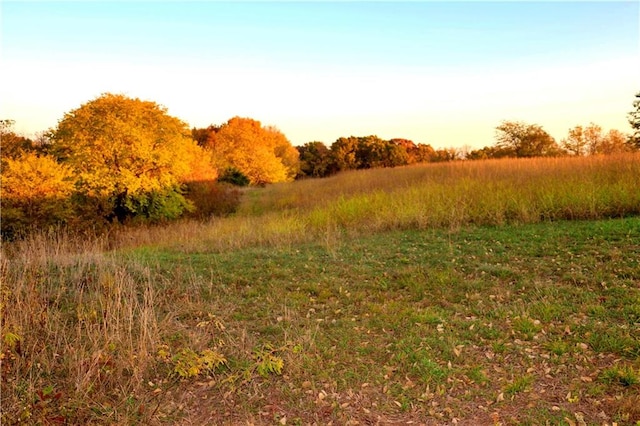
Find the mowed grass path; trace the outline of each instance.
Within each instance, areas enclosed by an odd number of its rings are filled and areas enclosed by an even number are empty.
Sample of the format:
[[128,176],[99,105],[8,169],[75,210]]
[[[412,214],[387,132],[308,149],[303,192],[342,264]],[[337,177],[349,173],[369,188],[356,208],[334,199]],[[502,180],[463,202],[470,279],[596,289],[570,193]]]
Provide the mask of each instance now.
[[[225,253],[185,253],[167,250],[138,250],[130,255],[145,261],[167,281],[157,296],[169,292],[175,310],[173,327],[160,334],[173,353],[188,344],[201,351],[213,341],[229,362],[212,375],[174,384],[186,398],[176,405],[162,404],[163,414],[200,422],[235,423],[247,420],[271,425],[285,418],[292,424],[359,424],[401,422],[483,424],[569,424],[582,415],[587,424],[633,424],[640,419],[640,218],[620,220],[547,223],[535,225],[464,229],[457,231],[411,231],[387,233],[344,241],[330,253],[323,245],[309,244],[289,249],[248,249]],[[263,360],[265,352],[284,362],[281,371],[256,375],[254,366]],[[212,315],[223,325],[211,331],[197,328]]]

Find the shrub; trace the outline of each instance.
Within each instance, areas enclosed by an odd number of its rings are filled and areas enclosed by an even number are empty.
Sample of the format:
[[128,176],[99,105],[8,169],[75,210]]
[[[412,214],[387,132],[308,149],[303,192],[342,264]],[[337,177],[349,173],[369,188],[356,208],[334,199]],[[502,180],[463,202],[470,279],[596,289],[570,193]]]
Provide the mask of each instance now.
[[232,185],[238,186],[242,187],[250,185],[250,179],[241,171],[233,167],[229,167],[223,173],[218,180],[219,182],[228,183]]
[[65,222],[72,217],[71,203],[70,198],[73,191],[72,173],[69,168],[56,162],[53,158],[46,156],[39,156],[33,153],[27,153],[16,159],[7,158],[0,179],[0,192],[2,201],[1,218],[1,227],[2,237],[13,238],[33,227],[45,227]]
[[241,193],[238,189],[228,184],[223,184],[212,181],[194,181],[186,184],[186,198],[193,204],[194,208],[189,216],[201,219],[205,219],[214,216],[226,216],[235,212],[240,203]]

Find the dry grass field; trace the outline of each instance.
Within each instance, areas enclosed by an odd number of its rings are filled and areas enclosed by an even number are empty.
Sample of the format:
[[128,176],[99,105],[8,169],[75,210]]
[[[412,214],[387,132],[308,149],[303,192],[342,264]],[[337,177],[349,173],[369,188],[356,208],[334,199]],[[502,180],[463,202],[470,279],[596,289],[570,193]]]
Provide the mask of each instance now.
[[345,173],[326,179],[295,182],[248,190],[236,215],[207,221],[184,221],[157,226],[115,229],[98,237],[76,236],[68,230],[51,230],[2,246],[0,306],[2,312],[1,397],[2,424],[431,424],[505,425],[509,424],[640,425],[640,154],[602,157],[461,162]]

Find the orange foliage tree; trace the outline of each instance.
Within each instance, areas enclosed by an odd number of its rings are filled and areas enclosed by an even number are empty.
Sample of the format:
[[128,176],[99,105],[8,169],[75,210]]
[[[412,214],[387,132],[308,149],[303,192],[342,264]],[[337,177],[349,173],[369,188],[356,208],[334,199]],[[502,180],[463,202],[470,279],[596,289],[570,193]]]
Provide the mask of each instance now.
[[210,137],[206,146],[212,150],[215,165],[221,170],[235,168],[247,176],[252,184],[265,184],[292,180],[296,175],[299,169],[298,152],[280,131],[272,127],[263,127],[259,121],[248,118],[234,117],[221,126],[215,133],[215,137]]
[[600,126],[591,122],[588,126],[584,127],[579,125],[569,130],[567,138],[562,140],[562,147],[570,153],[574,155],[579,155],[612,154],[630,151],[632,147],[627,144],[628,136],[618,130],[614,129],[605,134]]

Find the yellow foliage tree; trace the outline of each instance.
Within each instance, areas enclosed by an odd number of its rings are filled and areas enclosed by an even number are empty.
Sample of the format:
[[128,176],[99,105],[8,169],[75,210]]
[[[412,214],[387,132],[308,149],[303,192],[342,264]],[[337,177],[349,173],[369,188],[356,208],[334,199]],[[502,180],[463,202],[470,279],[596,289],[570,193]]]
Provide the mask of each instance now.
[[[166,109],[153,102],[129,98],[123,95],[105,94],[66,114],[52,135],[53,151],[62,162],[72,167],[76,173],[78,190],[101,216],[122,220],[131,217],[140,217],[153,220],[176,217],[191,206],[181,194],[180,183],[195,173],[201,175],[211,172],[197,159],[202,156],[202,149],[197,146],[186,123],[167,114]],[[196,172],[193,167],[201,169]]]
[[263,128],[259,121],[248,118],[234,117],[220,127],[212,141],[210,148],[213,153],[215,162],[220,170],[233,167],[239,170],[247,176],[252,184],[262,184],[287,181],[293,179],[297,171],[297,152],[282,133],[273,128]]
[[74,190],[73,175],[72,171],[69,167],[59,164],[54,158],[46,156],[39,156],[34,153],[27,153],[15,159],[9,158],[5,159],[0,177],[0,196],[2,200],[1,221],[3,235],[11,237],[31,226],[43,227],[68,220],[72,214],[70,198]]

